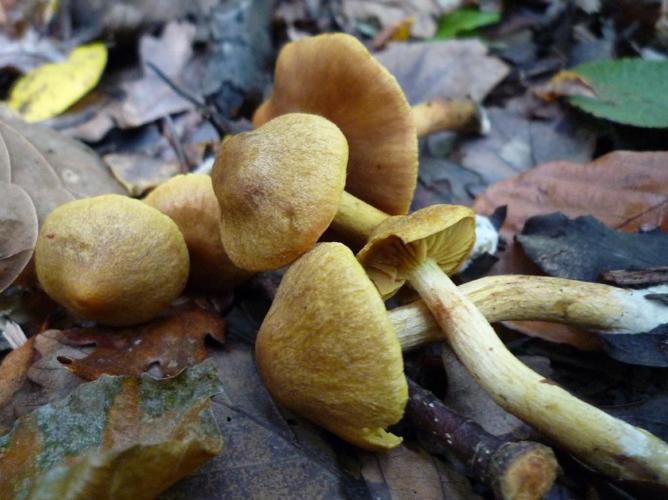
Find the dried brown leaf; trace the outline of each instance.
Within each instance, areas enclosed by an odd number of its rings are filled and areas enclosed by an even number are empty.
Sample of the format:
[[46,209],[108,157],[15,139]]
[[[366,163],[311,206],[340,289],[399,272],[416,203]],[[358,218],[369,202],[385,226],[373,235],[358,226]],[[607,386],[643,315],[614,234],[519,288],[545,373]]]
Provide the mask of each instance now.
[[403,43],[390,43],[387,49],[375,55],[379,60],[398,80],[411,104],[438,98],[470,98],[477,102],[482,101],[485,97],[508,73],[508,66],[497,58],[489,55],[487,47],[478,40],[454,40],[445,42]]
[[141,154],[109,154],[104,157],[105,162],[109,165],[113,174],[116,178],[132,196],[140,196],[149,190],[156,187],[181,172],[179,163],[176,161],[170,161]]
[[[603,156],[588,164],[581,164],[563,161],[547,163],[516,176],[497,183],[476,199],[473,207],[478,213],[491,214],[496,206],[508,205],[508,214],[502,230],[503,235],[509,243],[509,248],[500,254],[500,260],[492,269],[493,274],[540,274],[539,270],[526,257],[514,240],[514,235],[521,230],[527,218],[536,215],[557,212],[562,212],[571,217],[590,214],[611,227],[631,232],[659,227],[668,232],[668,152],[634,152],[618,151]],[[583,349],[596,348],[599,344],[592,335],[563,325],[550,325],[538,322],[524,323],[513,322],[511,327],[528,334],[535,334],[550,340],[568,343]]]
[[174,376],[185,368],[201,362],[208,357],[204,342],[206,337],[210,336],[220,343],[224,343],[224,321],[219,315],[198,308],[194,308],[154,320],[142,326],[118,329],[108,328],[78,328],[54,332],[53,337],[61,343],[74,347],[94,346],[94,351],[84,358],[70,358],[66,356],[57,357],[73,373],[86,380],[93,380],[104,374],[119,375],[139,375],[157,365],[164,377]]
[[152,70],[146,64],[151,63],[174,82],[180,82],[183,70],[193,54],[192,44],[195,36],[195,26],[189,23],[172,22],[167,24],[160,38],[149,35],[145,35],[141,38],[139,51],[144,68],[144,74],[142,78],[124,85],[127,95],[117,114],[118,125],[123,128],[137,127],[173,113],[184,111],[193,107],[192,103],[177,93]]
[[[0,434],[7,430],[17,418],[43,405],[64,397],[87,379],[94,379],[105,373],[120,375],[138,375],[157,365],[162,375],[175,375],[187,367],[199,363],[208,356],[203,341],[208,334],[221,343],[223,339],[223,320],[216,314],[202,310],[172,310],[170,316],[157,319],[139,328],[118,330],[91,328],[87,329],[49,330],[30,338],[28,343],[8,355],[0,366]],[[69,364],[65,365],[59,360],[68,360]]]
[[18,132],[38,150],[57,174],[64,188],[77,198],[87,197],[110,193],[127,194],[122,186],[114,179],[108,167],[93,150],[80,142],[69,138],[62,134],[50,128],[36,124],[30,124],[18,119],[5,117],[1,119]]
[[481,213],[491,213],[497,206],[508,205],[508,213],[503,229],[508,237],[521,230],[527,217],[560,211],[570,217],[590,214],[611,227],[628,231],[660,227],[668,232],[668,152],[629,152],[621,151],[608,154],[588,164],[583,165],[570,162],[554,162],[542,165],[516,177],[497,183],[476,199],[474,209]]
[[50,335],[57,331],[51,330],[30,338],[27,343],[10,353],[0,365],[0,431],[0,435],[10,429],[16,419],[40,406],[64,397],[84,381],[67,370],[56,359],[58,355],[85,357],[86,353],[61,344]]
[[42,154],[22,135],[8,123],[0,122],[0,130],[9,153],[11,168],[11,179],[13,183],[18,185],[26,191],[34,203],[40,224],[48,214],[56,207],[74,199],[73,195],[65,189],[60,179],[53,168]]
[[37,215],[33,204],[27,193],[19,186],[0,181],[0,236],[0,291],[4,290],[17,278],[30,260],[37,239],[38,227]]
[[468,479],[453,470],[437,458],[430,455],[420,448],[412,449],[403,445],[386,453],[381,454],[361,453],[362,467],[362,474],[373,498],[412,499],[416,498],[431,499],[438,499],[469,500],[483,498],[473,493]]

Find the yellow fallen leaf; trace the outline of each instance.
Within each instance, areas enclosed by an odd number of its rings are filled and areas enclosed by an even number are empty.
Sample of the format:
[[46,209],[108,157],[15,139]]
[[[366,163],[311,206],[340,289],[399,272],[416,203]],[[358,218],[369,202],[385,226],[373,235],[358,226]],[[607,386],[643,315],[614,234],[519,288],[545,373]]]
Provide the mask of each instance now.
[[71,52],[67,60],[61,63],[47,64],[34,69],[19,79],[13,87],[9,97],[9,106],[19,112],[27,122],[33,122],[47,119],[59,115],[82,97],[98,83],[107,62],[107,50],[103,43],[93,43],[76,48]]

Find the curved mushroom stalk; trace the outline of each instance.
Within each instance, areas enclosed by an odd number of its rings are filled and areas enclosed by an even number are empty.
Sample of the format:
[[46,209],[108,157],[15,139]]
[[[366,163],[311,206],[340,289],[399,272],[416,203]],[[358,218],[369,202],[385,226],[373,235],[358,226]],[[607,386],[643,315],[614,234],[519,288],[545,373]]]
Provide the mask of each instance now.
[[506,410],[524,420],[588,464],[615,478],[668,484],[668,445],[651,434],[615,418],[580,400],[524,365],[507,350],[483,315],[446,274],[457,269],[472,246],[474,235],[474,214],[467,207],[441,206],[428,207],[409,216],[391,217],[377,228],[369,242],[357,256],[384,296],[391,295],[407,280],[418,292],[442,330],[443,334],[461,361],[486,391]]
[[415,105],[410,110],[415,123],[418,137],[422,137],[440,131],[460,131],[477,132],[483,134],[488,134],[491,126],[486,113],[482,107],[470,99],[436,99]]
[[[525,320],[542,320],[573,325],[601,333],[618,334],[632,334],[650,331],[659,326],[668,323],[668,305],[646,298],[650,292],[668,289],[666,286],[645,290],[628,290],[606,285],[552,277],[536,276],[509,275],[486,277],[460,285],[459,290],[471,300],[489,322]],[[389,310],[388,315],[399,335],[403,350],[442,340],[442,332],[423,300]]]

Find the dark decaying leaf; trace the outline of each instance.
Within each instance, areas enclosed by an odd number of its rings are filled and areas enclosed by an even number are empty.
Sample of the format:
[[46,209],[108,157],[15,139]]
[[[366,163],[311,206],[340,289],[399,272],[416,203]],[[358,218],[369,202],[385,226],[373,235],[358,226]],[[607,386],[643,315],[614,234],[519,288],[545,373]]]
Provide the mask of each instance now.
[[362,472],[372,498],[403,499],[410,499],[414,498],[427,499],[469,500],[483,498],[474,493],[468,480],[462,475],[456,472],[439,459],[429,454],[419,447],[410,447],[403,445],[388,452],[376,454],[366,453],[361,453],[362,467]]
[[143,75],[140,79],[124,84],[126,97],[116,114],[118,125],[123,128],[137,127],[173,113],[181,112],[192,108],[193,104],[175,91],[153,70],[147,64],[152,64],[163,74],[177,85],[182,85],[181,77],[193,53],[192,45],[195,34],[195,26],[186,22],[173,22],[166,25],[162,34],[158,38],[148,34],[143,36],[140,41],[139,51],[143,68]]
[[501,60],[489,55],[486,47],[478,40],[456,40],[444,42],[414,43],[393,43],[384,51],[376,54],[377,59],[397,78],[411,105],[431,99],[445,97],[469,97],[478,102],[482,101],[485,97],[507,74],[509,69]]
[[88,498],[150,499],[218,454],[222,448],[222,437],[212,414],[209,399],[221,390],[216,368],[210,363],[203,363],[185,371],[173,379],[156,381],[146,376],[140,378],[107,376],[81,386],[65,399],[42,407],[20,419],[10,432],[0,438],[0,489],[7,498],[81,499]]
[[248,99],[258,101],[270,80],[267,70],[270,66],[273,49],[270,37],[273,6],[274,2],[267,0],[256,0],[251,2],[225,2],[214,8],[207,18],[207,25],[211,38],[203,76],[201,80],[203,94],[212,97],[219,111],[227,118],[237,118],[242,107]]
[[171,161],[142,154],[134,154],[116,153],[106,155],[104,159],[116,178],[125,188],[131,196],[140,196],[149,190],[155,187],[181,172],[178,161]]
[[[587,281],[598,281],[603,273],[615,269],[651,268],[668,264],[668,235],[657,229],[646,233],[628,233],[612,230],[591,216],[586,216],[570,219],[562,213],[532,217],[527,220],[524,228],[517,238],[527,256],[548,275]],[[600,336],[604,348],[611,357],[629,363],[649,366],[668,367],[668,335],[665,327],[660,327],[648,332],[639,332],[635,334],[609,334]]]
[[458,151],[463,166],[479,175],[484,181],[483,186],[488,186],[548,162],[559,160],[578,162],[586,162],[591,160],[595,144],[595,137],[577,117],[556,106],[541,111],[550,113],[550,119],[537,119],[531,116],[529,104],[519,99],[507,108],[492,107],[487,110],[491,126],[489,135],[469,139],[462,144]]
[[634,425],[639,426],[660,437],[665,440],[668,440],[668,413],[665,408],[668,408],[668,395],[659,393],[638,403],[630,404],[619,407],[608,408],[608,412]]
[[197,308],[179,311],[167,317],[158,318],[142,326],[118,329],[108,328],[78,328],[53,332],[53,337],[63,344],[75,347],[94,346],[94,350],[84,358],[70,358],[62,355],[57,358],[73,373],[86,380],[93,380],[104,374],[121,375],[139,375],[150,369],[157,369],[163,377],[172,377],[184,369],[206,359],[205,337],[210,336],[220,343],[224,343],[224,321],[219,315]]
[[524,228],[517,238],[527,256],[547,274],[552,276],[589,281],[597,281],[603,272],[621,269],[642,269],[668,265],[668,235],[659,230],[643,233],[627,233],[611,229],[593,217],[587,215],[570,220],[565,214],[558,213],[527,218]]
[[12,38],[0,32],[0,71],[9,68],[13,68],[23,73],[25,73],[38,66],[48,63],[58,61],[64,58],[65,54],[59,49],[51,38],[42,36],[34,28],[30,27],[22,33],[21,38]]
[[84,357],[88,352],[63,345],[51,337],[51,333],[58,332],[53,330],[29,338],[27,343],[7,355],[0,366],[0,434],[7,432],[18,418],[29,413],[38,407],[65,397],[84,381],[69,371],[57,360],[57,356]]
[[211,358],[218,368],[224,391],[213,398],[213,410],[225,439],[225,451],[209,463],[162,495],[162,499],[195,499],[224,498],[236,499],[249,498],[294,498],[297,494],[304,498],[368,498],[364,483],[340,467],[336,453],[325,440],[325,432],[296,417],[284,417],[275,405],[261,382],[253,360],[252,346],[231,339],[223,350],[211,352]]
[[655,367],[668,367],[668,324],[664,324],[648,332],[644,332],[636,334],[601,334],[600,336],[605,350],[612,358],[633,364]]
[[[541,165],[515,177],[497,183],[477,198],[472,208],[480,213],[491,214],[497,206],[508,206],[508,214],[501,233],[509,244],[505,251],[499,253],[499,260],[492,270],[492,274],[535,274],[541,271],[524,254],[520,246],[514,240],[514,235],[521,230],[527,217],[560,211],[571,217],[590,214],[609,226],[626,231],[636,231],[641,228],[661,227],[668,231],[668,169],[664,168],[668,160],[668,152],[641,152],[618,151],[603,156],[588,164],[583,164],[561,161]],[[567,326],[533,322],[514,322],[512,327],[526,334],[541,336],[587,349],[595,348],[598,344],[597,338]]]
[[120,375],[138,375],[146,371],[159,376],[174,375],[187,367],[206,359],[205,338],[210,335],[220,343],[223,339],[223,321],[217,314],[199,309],[177,310],[171,311],[169,316],[159,318],[140,327],[116,330],[91,327],[71,330],[48,330],[30,338],[27,344],[9,354],[0,365],[0,434],[13,424],[14,420],[40,406],[64,397],[87,379],[93,379],[105,373]]
[[10,285],[21,272],[30,260],[37,238],[37,215],[33,204],[27,193],[19,186],[0,181],[0,237],[0,292]]

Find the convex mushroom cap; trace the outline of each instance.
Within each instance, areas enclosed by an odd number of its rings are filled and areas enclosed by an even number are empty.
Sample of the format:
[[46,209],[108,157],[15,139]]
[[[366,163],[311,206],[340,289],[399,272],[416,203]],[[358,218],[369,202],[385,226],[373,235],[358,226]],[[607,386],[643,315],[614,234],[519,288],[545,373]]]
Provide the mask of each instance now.
[[428,258],[432,258],[447,275],[454,274],[468,257],[475,242],[475,213],[467,207],[454,205],[433,205],[417,211],[408,216],[394,216],[387,219],[374,230],[368,242],[358,254],[358,258],[383,297],[387,299],[399,290],[409,278],[410,272]]
[[296,261],[285,274],[272,305],[258,333],[256,344],[256,355],[259,372],[274,398],[284,406],[318,423],[344,439],[364,448],[375,450],[392,448],[401,442],[400,438],[383,430],[401,419],[408,397],[407,383],[404,376],[401,348],[380,296],[349,249],[340,243],[322,243]]
[[40,283],[49,296],[80,317],[111,325],[131,325],[150,320],[180,294],[186,283],[189,270],[189,259],[186,244],[176,224],[167,216],[140,201],[114,194],[76,200],[59,206],[47,217],[40,231],[35,252],[36,271]]
[[289,263],[313,247],[336,215],[344,187],[348,154],[348,145],[343,134],[335,124],[319,116],[301,113],[293,113],[278,117],[256,130],[235,135],[223,142],[218,153],[212,176],[213,186],[222,214],[220,232],[223,245],[232,261],[238,266],[251,271],[260,271],[278,268]]
[[253,124],[257,127],[280,115],[293,112],[302,112],[320,115],[334,122],[347,138],[350,150],[346,191],[380,210],[392,215],[406,213],[410,207],[417,180],[418,158],[417,134],[410,107],[396,78],[369,53],[364,45],[351,35],[339,33],[320,35],[289,43],[281,50],[277,60],[273,93],[270,99],[260,106],[253,117]]
[[188,174],[175,176],[155,189],[143,200],[149,205],[161,211],[176,223],[184,237],[190,255],[190,273],[189,282],[192,287],[199,290],[216,291],[230,289],[249,277],[250,273],[235,266],[225,252],[220,237],[221,212],[212,187],[211,177],[204,174]]

